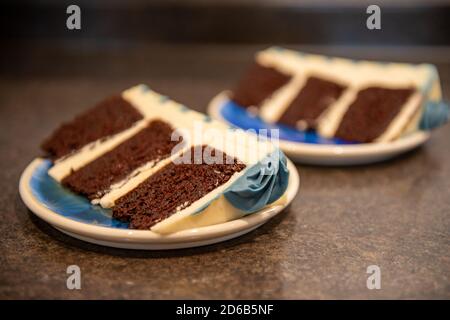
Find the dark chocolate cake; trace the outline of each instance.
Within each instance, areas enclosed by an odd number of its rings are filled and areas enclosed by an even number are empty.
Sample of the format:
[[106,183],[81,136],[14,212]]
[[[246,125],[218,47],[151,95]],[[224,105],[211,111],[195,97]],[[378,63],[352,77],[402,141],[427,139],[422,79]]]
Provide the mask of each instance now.
[[354,60],[301,53],[276,47],[258,52],[255,57],[255,62],[241,80],[229,98],[237,104],[245,108],[252,106],[259,107],[252,110],[252,117],[255,113],[269,125],[276,123],[301,130],[314,130],[320,135],[327,138],[335,137],[345,141],[362,143],[391,141],[407,133],[418,129],[422,107],[427,99],[441,101],[441,93],[436,70],[432,65],[413,65],[397,63],[382,63]]
[[127,101],[120,96],[113,96],[104,100],[76,117],[71,121],[63,124],[57,129],[41,145],[42,149],[54,160],[61,158],[75,151],[92,142],[118,133],[130,127],[135,123],[143,118],[143,115],[137,110]]
[[[317,124],[317,120],[322,113],[333,103],[340,97],[346,86],[344,86],[334,82],[322,79],[318,77],[311,76],[307,78],[305,85],[303,86],[298,94],[291,103],[278,121],[279,123],[293,127],[308,128],[315,128]],[[303,126],[301,122],[304,122]]]
[[204,152],[205,146],[196,146],[191,149],[191,164],[179,164],[171,163],[161,169],[151,176],[132,191],[117,200],[115,205],[112,209],[113,213],[113,217],[123,221],[130,221],[130,228],[141,229],[148,229],[162,220],[190,205],[229,180],[234,173],[239,172],[245,168],[245,164],[241,163],[236,159],[226,159],[230,157],[218,150],[214,149],[211,154],[215,159],[218,153],[224,159],[223,164],[209,164],[207,158],[200,164],[194,163],[194,157],[196,152]]
[[253,106],[256,107],[260,106],[263,101],[268,98],[278,89],[288,83],[291,78],[291,76],[285,74],[273,68],[263,66],[255,62],[249,69],[239,82],[236,88],[233,92],[232,99],[238,104],[245,107],[249,107]]
[[168,124],[160,120],[153,120],[142,130],[115,148],[66,177],[62,180],[62,184],[75,192],[87,196],[90,200],[100,198],[109,189],[112,184],[122,181],[135,170],[144,165],[150,162],[155,164],[161,160],[170,156],[172,150],[178,142],[171,140],[171,135],[174,129]]
[[350,141],[369,142],[373,141],[384,132],[395,117],[397,116],[401,109],[414,92],[414,88],[398,89],[389,89],[377,87],[369,87],[358,92],[356,99],[350,104],[341,122],[335,135],[336,137]]

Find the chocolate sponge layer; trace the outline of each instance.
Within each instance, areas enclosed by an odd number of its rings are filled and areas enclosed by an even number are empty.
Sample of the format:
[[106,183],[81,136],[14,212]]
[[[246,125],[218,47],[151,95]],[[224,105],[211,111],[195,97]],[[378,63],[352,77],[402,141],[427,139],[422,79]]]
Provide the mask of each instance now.
[[257,63],[254,63],[240,80],[232,95],[232,100],[241,106],[246,107],[254,106],[257,107],[267,98],[271,96],[275,91],[287,83],[291,78],[291,76],[287,75],[276,70],[276,69],[263,66]]
[[100,198],[107,191],[112,184],[119,182],[126,178],[136,169],[149,162],[153,162],[155,164],[159,161],[170,156],[173,148],[180,141],[171,141],[171,135],[174,129],[168,124],[159,120],[153,120],[149,125],[127,140],[115,148],[71,174],[62,180],[62,184],[75,192],[86,196],[90,199]]
[[132,191],[118,199],[115,205],[112,209],[113,217],[120,220],[130,222],[130,228],[141,229],[148,229],[157,223],[169,217],[177,211],[187,207],[221,185],[225,183],[231,178],[233,174],[244,169],[245,165],[241,163],[236,159],[230,157],[221,151],[211,148],[211,154],[214,159],[224,159],[220,165],[204,159],[194,164],[194,157],[195,153],[202,154],[207,146],[197,146],[190,149],[190,153],[191,164],[177,164],[172,162],[151,176]]
[[41,147],[53,160],[58,159],[69,154],[94,141],[120,132],[130,127],[137,121],[144,117],[129,103],[120,96],[113,96],[104,100],[76,117],[71,121],[63,124],[58,128],[42,143]]
[[278,122],[290,126],[297,127],[297,121],[304,121],[308,128],[312,128],[316,127],[318,117],[334,102],[339,98],[346,87],[337,83],[312,76],[306,79],[306,81],[304,85],[281,117]]
[[409,98],[414,92],[414,88],[392,89],[377,87],[369,87],[359,91],[356,98],[349,107],[342,120],[336,132],[335,136],[344,140],[360,142],[371,142],[381,135],[387,128],[391,122],[398,114]]

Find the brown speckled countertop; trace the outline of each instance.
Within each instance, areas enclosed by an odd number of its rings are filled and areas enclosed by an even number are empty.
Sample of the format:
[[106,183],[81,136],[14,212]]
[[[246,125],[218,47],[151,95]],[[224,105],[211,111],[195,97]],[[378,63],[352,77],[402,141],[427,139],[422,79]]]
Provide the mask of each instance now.
[[[3,52],[0,79],[0,215],[0,298],[248,298],[450,298],[450,125],[435,131],[432,138],[425,146],[392,161],[374,165],[349,168],[326,168],[300,165],[301,187],[299,194],[289,208],[262,227],[242,237],[224,243],[194,249],[160,252],[131,251],[107,248],[75,240],[57,231],[28,211],[18,195],[18,183],[21,172],[31,160],[39,154],[38,144],[58,124],[103,97],[139,83],[147,83],[153,88],[199,110],[204,110],[208,101],[215,93],[231,85],[243,66],[251,60],[251,53],[261,47],[128,47],[104,52],[90,47],[59,49],[41,45],[16,52]],[[448,53],[438,54],[434,51],[359,50],[342,48],[313,48],[312,51],[358,57],[436,62],[439,68],[446,98],[450,97],[450,62]],[[72,264],[80,265],[82,275],[82,290],[66,289],[66,267]],[[381,290],[367,290],[366,285],[366,267],[374,264],[381,268]]]

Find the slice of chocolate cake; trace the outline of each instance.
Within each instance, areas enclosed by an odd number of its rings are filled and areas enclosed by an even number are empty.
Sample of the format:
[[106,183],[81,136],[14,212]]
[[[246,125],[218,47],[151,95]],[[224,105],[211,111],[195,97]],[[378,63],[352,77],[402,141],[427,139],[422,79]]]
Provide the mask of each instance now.
[[[416,65],[396,63],[382,63],[336,58],[297,52],[280,48],[270,48],[257,53],[255,61],[259,64],[281,73],[290,75],[290,81],[280,82],[275,92],[264,96],[264,101],[256,111],[266,123],[278,123],[285,126],[294,127],[300,130],[313,129],[326,138],[335,137],[348,141],[364,143],[390,141],[417,129],[426,103],[438,103],[442,99],[438,75],[434,66],[426,64]],[[253,72],[251,81],[246,82],[247,86],[241,86],[238,97],[251,96],[255,90],[250,84],[264,81],[256,78],[270,78],[263,72]],[[247,102],[244,98],[234,99],[235,92],[230,96],[236,103],[242,105]]]
[[[124,92],[120,101],[126,101],[124,111],[109,112],[110,106],[93,108],[71,122],[71,129],[58,129],[49,140],[54,149],[63,144],[62,139],[79,128],[87,138],[78,139],[73,151],[55,161],[48,174],[73,192],[88,198],[94,204],[111,209],[113,217],[130,223],[130,228],[151,229],[160,233],[167,233],[191,227],[202,226],[229,221],[257,211],[265,206],[280,200],[287,186],[289,176],[284,155],[269,142],[242,131],[229,129],[226,125],[185,107],[143,86],[137,86]],[[114,125],[115,131],[103,129],[107,121],[93,121],[102,118],[102,112],[115,122],[114,115],[124,112],[124,120],[139,114],[141,118],[129,127]],[[83,128],[80,119],[86,119],[91,128]],[[98,132],[109,132],[101,137]]]

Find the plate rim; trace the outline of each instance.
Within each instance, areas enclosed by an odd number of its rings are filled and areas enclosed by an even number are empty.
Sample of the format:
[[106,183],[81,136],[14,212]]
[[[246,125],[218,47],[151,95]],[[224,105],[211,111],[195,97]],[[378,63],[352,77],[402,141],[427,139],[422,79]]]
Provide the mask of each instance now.
[[[368,143],[349,145],[327,145],[311,144],[280,139],[279,142],[280,148],[287,153],[298,155],[325,157],[333,156],[336,159],[359,156],[378,156],[387,155],[395,153],[401,153],[420,145],[427,141],[431,136],[430,132],[420,130],[399,139],[389,142]],[[225,102],[229,100],[229,90],[224,90],[211,99],[207,108],[207,113],[212,117],[228,124],[233,125],[221,115],[220,110],[223,106]]]
[[31,212],[54,227],[89,238],[106,242],[133,244],[158,244],[162,245],[167,244],[181,244],[191,242],[199,242],[224,237],[250,229],[255,226],[261,225],[279,213],[290,204],[299,192],[300,182],[299,174],[294,164],[287,158],[287,163],[290,174],[288,187],[285,192],[287,199],[285,204],[264,208],[259,211],[244,217],[223,223],[219,224],[184,230],[165,235],[160,234],[147,230],[124,229],[114,228],[96,225],[74,220],[70,218],[63,216],[53,211],[40,202],[33,194],[29,186],[32,174],[38,165],[39,165],[45,160],[42,158],[36,158],[29,163],[21,175],[19,183],[19,193],[23,202]]

